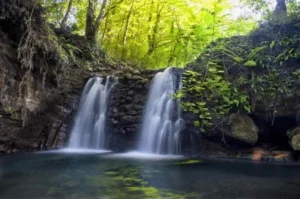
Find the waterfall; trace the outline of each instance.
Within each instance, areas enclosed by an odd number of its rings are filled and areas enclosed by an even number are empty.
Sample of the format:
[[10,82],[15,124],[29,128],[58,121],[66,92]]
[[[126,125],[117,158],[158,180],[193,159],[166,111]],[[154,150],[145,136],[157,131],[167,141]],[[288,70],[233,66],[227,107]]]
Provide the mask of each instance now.
[[148,153],[167,154],[179,154],[180,146],[180,131],[183,125],[183,121],[180,116],[180,101],[173,98],[173,94],[179,89],[181,88],[181,79],[182,73],[180,69],[172,68],[168,68],[163,72],[159,72],[154,78],[150,90],[150,92],[146,107],[146,109],[140,134],[141,136],[138,147],[140,151]]
[[85,86],[81,97],[77,114],[75,117],[75,121],[71,133],[71,135],[68,147],[78,149],[78,148],[89,149],[104,149],[106,144],[107,139],[106,132],[105,124],[106,116],[106,110],[107,100],[109,96],[110,91],[116,83],[110,76],[106,80],[99,77],[95,77],[90,79]]

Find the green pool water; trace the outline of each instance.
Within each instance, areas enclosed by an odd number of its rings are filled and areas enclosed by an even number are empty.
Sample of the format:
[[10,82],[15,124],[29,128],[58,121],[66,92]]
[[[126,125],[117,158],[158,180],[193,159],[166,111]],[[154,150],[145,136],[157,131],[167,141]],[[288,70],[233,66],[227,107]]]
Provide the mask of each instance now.
[[295,164],[275,164],[244,162],[213,160],[203,160],[172,157],[151,158],[131,157],[114,154],[75,154],[53,153],[35,153],[29,154],[6,156],[0,157],[0,199],[32,199],[36,198],[49,199],[65,198],[76,199],[127,199],[168,198],[172,199],[199,198],[284,198],[300,198],[300,166]]

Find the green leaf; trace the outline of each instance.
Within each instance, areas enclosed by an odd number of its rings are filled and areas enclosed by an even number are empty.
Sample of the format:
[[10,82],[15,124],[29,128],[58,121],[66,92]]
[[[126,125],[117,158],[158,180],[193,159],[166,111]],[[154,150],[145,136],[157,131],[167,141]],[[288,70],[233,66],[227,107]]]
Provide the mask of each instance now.
[[257,63],[255,61],[251,60],[247,61],[244,65],[249,67],[253,67],[257,66]]
[[251,112],[251,108],[250,105],[246,105],[248,106],[244,106],[244,108],[249,114]]
[[209,70],[209,72],[217,72],[217,69],[212,67],[210,67]]
[[200,106],[205,106],[206,104],[206,102],[197,102],[196,104]]
[[198,121],[194,121],[194,125],[196,126],[200,126],[200,122]]
[[237,57],[233,57],[234,61],[236,61],[237,63],[241,63],[245,60],[243,58]]
[[272,41],[270,45],[271,50],[275,45],[275,41]]

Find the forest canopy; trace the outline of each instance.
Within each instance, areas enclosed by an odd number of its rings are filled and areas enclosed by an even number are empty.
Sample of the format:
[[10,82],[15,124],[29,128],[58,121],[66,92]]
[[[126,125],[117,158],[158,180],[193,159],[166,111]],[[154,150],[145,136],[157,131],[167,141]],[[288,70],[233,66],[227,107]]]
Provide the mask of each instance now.
[[47,11],[47,18],[55,27],[73,33],[84,35],[91,46],[102,48],[109,56],[140,68],[147,68],[151,69],[164,68],[170,66],[183,66],[192,61],[212,42],[216,41],[220,38],[246,34],[258,25],[259,21],[271,16],[277,9],[282,10],[285,15],[288,9],[288,14],[298,10],[299,0],[256,0],[252,1],[240,0],[40,0],[42,5]]

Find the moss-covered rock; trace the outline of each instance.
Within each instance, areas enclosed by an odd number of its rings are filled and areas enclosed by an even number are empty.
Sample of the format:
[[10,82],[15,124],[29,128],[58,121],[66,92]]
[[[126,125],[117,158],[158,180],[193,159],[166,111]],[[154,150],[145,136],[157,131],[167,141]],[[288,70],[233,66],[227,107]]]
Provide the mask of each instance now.
[[296,134],[298,135],[293,136],[290,143],[294,150],[299,151],[300,151],[300,134]]
[[251,145],[255,145],[257,143],[258,139],[258,128],[251,118],[245,115],[241,114],[234,113],[230,115],[229,120],[230,127],[230,131],[228,134],[228,136],[240,141]]
[[131,79],[132,78],[132,74],[130,73],[125,73],[124,77],[128,79]]
[[134,69],[133,74],[138,75],[142,74],[141,73],[139,70],[135,70]]
[[134,80],[143,80],[143,77],[137,75],[133,75],[132,78]]
[[291,147],[296,151],[300,151],[300,127],[298,127],[296,128],[291,131],[287,133],[287,135],[289,138],[289,142]]

